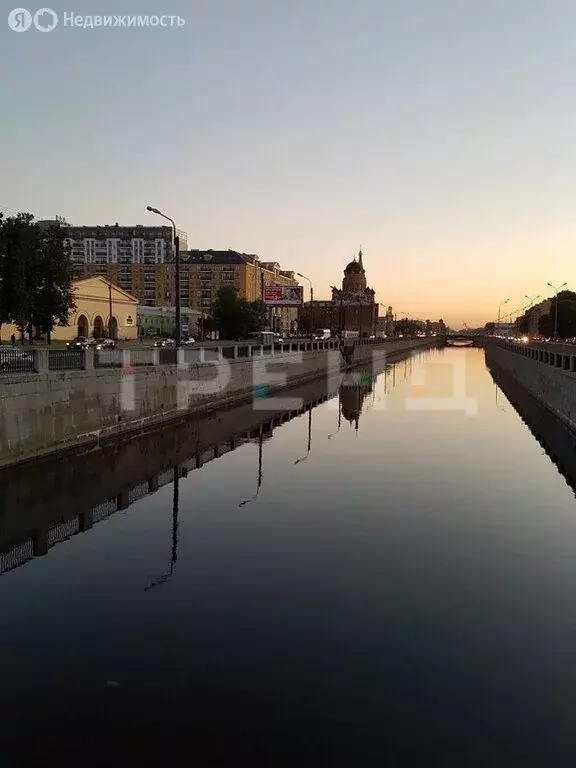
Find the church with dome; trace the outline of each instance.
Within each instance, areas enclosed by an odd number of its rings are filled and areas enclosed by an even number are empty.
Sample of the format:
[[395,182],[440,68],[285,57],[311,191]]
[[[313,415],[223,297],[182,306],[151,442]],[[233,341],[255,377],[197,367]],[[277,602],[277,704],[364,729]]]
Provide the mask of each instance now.
[[333,287],[331,300],[308,302],[303,305],[299,314],[299,328],[311,331],[320,328],[328,328],[334,332],[346,331],[357,332],[360,338],[375,336],[378,319],[378,304],[375,299],[375,291],[368,285],[363,260],[363,254],[361,248],[357,256],[345,268],[341,288]]

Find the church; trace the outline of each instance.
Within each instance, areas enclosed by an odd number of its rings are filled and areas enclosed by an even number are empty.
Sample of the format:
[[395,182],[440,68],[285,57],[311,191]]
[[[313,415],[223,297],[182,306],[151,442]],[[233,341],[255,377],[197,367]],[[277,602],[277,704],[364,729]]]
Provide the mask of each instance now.
[[341,288],[332,287],[332,300],[307,302],[300,307],[299,318],[299,331],[310,332],[320,328],[328,328],[334,333],[339,333],[343,331],[356,332],[361,339],[375,335],[378,318],[378,304],[375,299],[375,291],[368,286],[363,260],[361,248],[357,256],[345,268]]

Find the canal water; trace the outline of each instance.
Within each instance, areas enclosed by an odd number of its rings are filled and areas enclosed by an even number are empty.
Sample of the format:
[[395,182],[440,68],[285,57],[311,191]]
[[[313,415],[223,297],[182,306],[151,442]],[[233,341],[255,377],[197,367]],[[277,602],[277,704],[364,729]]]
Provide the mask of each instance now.
[[[6,476],[0,518],[3,571],[0,580],[2,687],[0,723],[4,765],[21,765],[28,759],[60,753],[86,761],[102,752],[115,765],[122,755],[161,755],[167,765],[189,756],[199,765],[428,766],[570,766],[576,762],[576,513],[574,491],[488,371],[482,349],[452,348],[425,352],[376,372],[360,371],[334,393],[324,390],[318,404],[283,422],[249,431],[226,448],[194,460],[179,478],[165,469],[166,450],[143,449],[136,440],[107,457],[94,453],[66,464],[46,462]],[[126,488],[119,502],[106,498],[108,477],[119,467],[132,480],[156,461],[160,475],[148,487]],[[87,491],[93,495],[92,526],[83,532],[82,515],[66,516]],[[47,487],[45,549],[30,543],[30,529],[43,525],[36,512]],[[15,491],[24,476],[31,491]]]

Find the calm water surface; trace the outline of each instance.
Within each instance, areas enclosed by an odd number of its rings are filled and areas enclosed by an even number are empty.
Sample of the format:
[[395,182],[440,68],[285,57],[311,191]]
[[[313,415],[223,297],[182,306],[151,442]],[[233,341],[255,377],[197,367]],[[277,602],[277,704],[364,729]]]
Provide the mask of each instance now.
[[[179,479],[138,500],[94,526],[0,576],[2,686],[0,731],[7,765],[19,765],[30,753],[92,757],[103,746],[118,760],[124,748],[144,752],[159,747],[167,765],[184,754],[198,758],[198,765],[233,765],[257,760],[267,765],[569,766],[576,764],[576,504],[573,491],[489,375],[481,349],[445,349],[394,365],[370,383],[369,379],[275,429],[269,439],[251,441]],[[478,404],[476,416],[424,400],[450,397],[455,366],[465,366],[466,396]],[[29,469],[30,482],[41,495],[44,470]],[[177,541],[173,552],[173,505],[177,505]],[[63,506],[75,488],[62,488]]]

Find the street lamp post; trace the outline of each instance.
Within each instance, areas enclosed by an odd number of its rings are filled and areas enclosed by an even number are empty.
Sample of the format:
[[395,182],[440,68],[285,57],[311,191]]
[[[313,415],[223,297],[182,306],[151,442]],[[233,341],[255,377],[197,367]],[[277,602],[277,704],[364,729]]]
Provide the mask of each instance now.
[[561,288],[567,285],[567,282],[565,282],[559,286],[555,286],[548,282],[547,285],[551,287],[555,290],[555,308],[554,331],[554,341],[558,340],[557,339],[558,323],[558,294]]
[[510,301],[510,298],[508,298],[498,306],[497,327],[497,331],[500,331],[499,327],[501,318],[501,308]]
[[113,340],[113,329],[112,331],[113,325],[112,314],[113,310],[112,305],[112,285],[110,284],[108,285],[109,293],[109,313],[108,334],[109,338]]
[[173,237],[175,257],[175,322],[176,336],[175,345],[177,349],[181,346],[181,322],[180,299],[180,266],[179,243],[179,238],[174,220],[169,217],[156,208],[148,205],[147,210],[164,218],[172,224],[173,230]]
[[311,279],[301,273],[297,272],[298,276],[308,281],[310,286],[310,292],[311,310],[310,314],[311,334],[310,333],[312,339],[314,332],[314,304],[313,285]]

